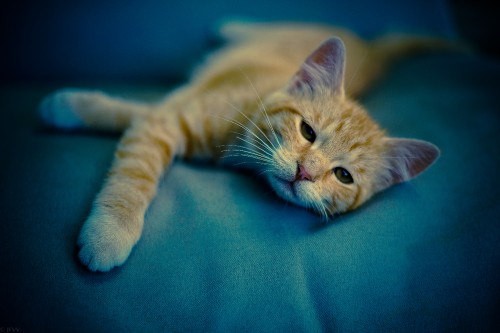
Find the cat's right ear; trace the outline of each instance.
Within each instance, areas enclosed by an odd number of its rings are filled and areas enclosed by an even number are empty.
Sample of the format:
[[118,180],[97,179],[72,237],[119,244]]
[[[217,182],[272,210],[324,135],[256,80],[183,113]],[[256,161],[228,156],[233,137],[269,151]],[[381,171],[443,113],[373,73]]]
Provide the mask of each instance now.
[[316,90],[320,88],[325,88],[337,94],[344,94],[345,56],[345,45],[339,37],[334,37],[327,40],[306,59],[298,71],[291,79],[287,87],[287,91],[292,94],[297,93],[302,94],[306,92],[313,95]]
[[381,155],[385,161],[386,175],[380,179],[379,191],[395,184],[407,181],[419,175],[434,163],[440,157],[440,150],[434,145],[428,142],[414,139],[394,138],[386,138],[384,143],[386,151]]

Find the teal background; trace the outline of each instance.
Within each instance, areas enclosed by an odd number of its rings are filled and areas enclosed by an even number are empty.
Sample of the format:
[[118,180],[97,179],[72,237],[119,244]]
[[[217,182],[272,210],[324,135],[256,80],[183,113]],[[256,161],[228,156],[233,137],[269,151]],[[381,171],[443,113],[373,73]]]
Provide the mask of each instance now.
[[438,51],[403,59],[360,101],[391,135],[421,138],[435,143],[443,151],[438,163],[415,180],[380,193],[355,212],[345,214],[325,225],[312,213],[281,201],[256,175],[218,167],[176,161],[163,178],[156,197],[147,213],[144,233],[125,265],[106,274],[90,273],[76,261],[76,237],[110,165],[118,136],[82,132],[62,133],[44,128],[36,118],[36,108],[44,95],[67,85],[106,90],[111,94],[152,101],[182,83],[193,60],[214,46],[210,28],[227,14],[262,19],[300,19],[346,24],[367,37],[385,31],[425,31],[434,35],[456,36],[453,12],[448,3],[439,1],[323,2],[184,2],[180,4],[148,0],[140,2],[109,1],[18,3],[4,13],[8,36],[3,40],[2,63],[0,142],[0,328],[14,327],[26,332],[432,332],[498,331],[500,300],[500,193],[498,144],[500,119],[498,97],[499,59],[482,54]]
[[20,0],[7,6],[1,15],[4,34],[2,57],[0,68],[1,77],[11,80],[49,80],[94,79],[160,80],[168,81],[174,78],[185,78],[192,67],[214,44],[214,30],[221,21],[232,18],[240,18],[267,21],[272,20],[321,22],[349,27],[364,36],[370,37],[391,30],[401,30],[432,34],[449,35],[453,33],[453,24],[442,0],[428,0],[408,2],[392,0],[372,2],[364,0],[339,1],[323,0],[298,1],[276,0],[231,1],[223,0],[202,1],[198,0],[176,1],[146,0],[139,1],[121,0],[77,0],[67,1],[57,0],[35,1]]

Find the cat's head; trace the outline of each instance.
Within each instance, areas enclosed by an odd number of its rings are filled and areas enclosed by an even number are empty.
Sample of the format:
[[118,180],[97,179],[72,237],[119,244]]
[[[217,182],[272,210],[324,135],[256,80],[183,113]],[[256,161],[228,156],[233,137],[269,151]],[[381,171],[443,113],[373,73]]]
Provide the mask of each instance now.
[[311,208],[325,216],[355,209],[374,194],[394,184],[406,181],[418,175],[433,163],[439,155],[438,147],[420,140],[389,138],[370,117],[361,106],[347,97],[344,91],[345,47],[339,38],[331,38],[325,42],[307,58],[295,75],[284,89],[271,95],[265,102],[266,114],[262,113],[259,119],[259,126],[270,140],[267,144],[269,149],[259,142],[255,141],[255,145],[272,152],[264,171],[270,184],[279,196],[298,205]]

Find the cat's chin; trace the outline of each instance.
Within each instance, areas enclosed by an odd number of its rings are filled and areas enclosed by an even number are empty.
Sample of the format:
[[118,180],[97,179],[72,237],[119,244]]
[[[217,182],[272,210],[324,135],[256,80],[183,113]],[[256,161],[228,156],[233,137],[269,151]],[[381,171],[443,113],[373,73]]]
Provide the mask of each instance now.
[[285,200],[293,203],[299,206],[305,206],[303,201],[298,190],[296,182],[286,180],[274,175],[267,178],[271,186],[279,197]]

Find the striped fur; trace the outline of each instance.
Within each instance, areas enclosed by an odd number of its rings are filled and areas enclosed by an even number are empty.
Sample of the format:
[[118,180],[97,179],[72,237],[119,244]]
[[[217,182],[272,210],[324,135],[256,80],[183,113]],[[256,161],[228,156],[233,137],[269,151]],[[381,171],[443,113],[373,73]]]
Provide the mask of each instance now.
[[[106,271],[123,263],[140,237],[147,208],[155,194],[159,178],[175,157],[194,159],[212,159],[225,164],[247,166],[263,174],[279,196],[298,205],[310,208],[326,218],[356,208],[377,192],[395,183],[408,180],[426,169],[440,154],[436,147],[423,141],[388,138],[361,106],[352,99],[357,96],[379,76],[387,61],[412,46],[426,44],[425,39],[405,40],[400,49],[394,41],[365,42],[349,32],[329,27],[294,25],[249,25],[227,24],[221,32],[232,41],[227,47],[213,55],[194,73],[191,82],[173,92],[160,102],[153,104],[131,102],[113,98],[102,93],[76,90],[62,90],[47,97],[41,104],[40,115],[47,124],[60,128],[88,128],[124,132],[115,154],[115,159],[104,185],[94,202],[91,214],[83,226],[78,242],[80,260],[93,271]],[[341,183],[332,172],[337,166],[347,169],[354,180],[352,184]],[[301,132],[302,121],[313,129],[316,136],[314,142],[308,141]]]

